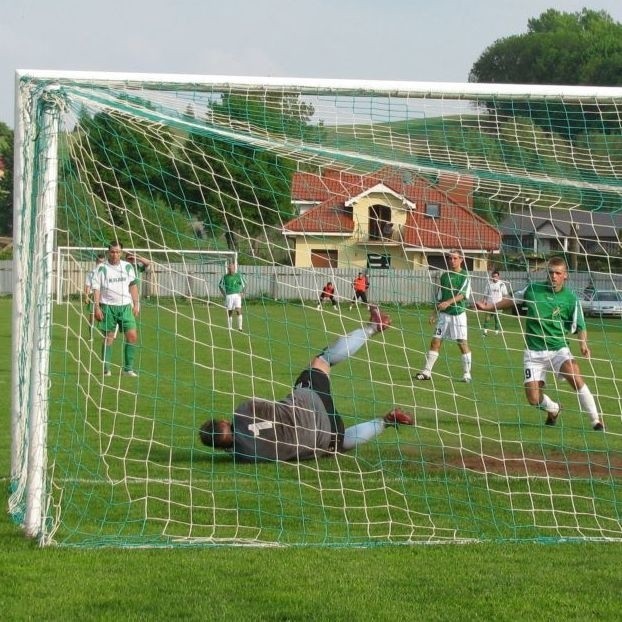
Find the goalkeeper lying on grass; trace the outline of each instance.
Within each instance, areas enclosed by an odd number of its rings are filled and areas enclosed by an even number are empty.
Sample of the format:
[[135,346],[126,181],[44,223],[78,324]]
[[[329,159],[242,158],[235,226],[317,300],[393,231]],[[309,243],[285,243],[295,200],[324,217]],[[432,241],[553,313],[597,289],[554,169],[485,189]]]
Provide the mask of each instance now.
[[233,421],[223,420],[208,420],[201,426],[200,441],[205,445],[231,452],[236,460],[245,462],[303,460],[350,450],[378,436],[389,426],[414,424],[413,416],[395,408],[382,417],[346,428],[333,403],[330,382],[330,368],[357,352],[369,338],[386,329],[390,324],[390,316],[381,314],[377,306],[370,306],[370,323],[342,337],[311,360],[309,367],[300,374],[294,385],[294,390],[285,398],[277,402],[254,398],[240,405],[235,411]]

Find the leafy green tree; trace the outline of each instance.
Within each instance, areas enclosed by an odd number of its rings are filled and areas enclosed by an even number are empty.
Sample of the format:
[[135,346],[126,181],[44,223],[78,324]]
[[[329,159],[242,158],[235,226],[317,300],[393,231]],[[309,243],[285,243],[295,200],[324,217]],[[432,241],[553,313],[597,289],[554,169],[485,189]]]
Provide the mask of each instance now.
[[12,235],[13,223],[13,131],[3,123],[0,122],[0,155],[4,168],[3,173],[0,177],[0,235],[7,236]]
[[170,181],[173,154],[168,145],[172,142],[169,132],[154,129],[149,123],[139,121],[123,112],[104,112],[91,116],[82,113],[73,137],[73,153],[80,153],[82,149],[88,149],[89,158],[72,158],[65,172],[74,173],[83,179],[87,179],[93,193],[107,205],[111,224],[122,227],[128,225],[128,202],[133,197],[153,202],[167,195],[167,185]]
[[[550,9],[534,19],[529,19],[527,33],[500,39],[486,49],[472,67],[469,77],[470,82],[533,84],[553,84],[607,86],[622,84],[622,24],[614,21],[607,12],[585,9],[576,13],[566,13]],[[586,131],[613,131],[620,126],[616,115],[606,106],[553,105],[549,102],[529,100],[523,102],[496,100],[488,105],[502,115],[527,117],[547,130],[560,132],[572,138]]]
[[[290,187],[293,165],[286,157],[273,154],[252,144],[251,137],[281,141],[313,140],[319,129],[309,124],[314,111],[312,106],[302,101],[295,94],[271,93],[242,94],[230,93],[211,103],[204,131],[197,131],[188,136],[184,149],[183,165],[179,166],[180,178],[179,192],[191,211],[201,218],[215,235],[222,234],[229,248],[235,251],[237,237],[249,238],[265,232],[270,226],[280,224],[291,216]],[[229,136],[223,139],[213,130],[227,127]]]
[[485,50],[472,67],[469,78],[473,82],[536,84],[597,85],[603,86],[620,84],[622,80],[622,24],[615,22],[606,12],[586,9],[576,13],[564,13],[551,8],[539,17],[529,20],[527,33],[512,36],[498,40]]

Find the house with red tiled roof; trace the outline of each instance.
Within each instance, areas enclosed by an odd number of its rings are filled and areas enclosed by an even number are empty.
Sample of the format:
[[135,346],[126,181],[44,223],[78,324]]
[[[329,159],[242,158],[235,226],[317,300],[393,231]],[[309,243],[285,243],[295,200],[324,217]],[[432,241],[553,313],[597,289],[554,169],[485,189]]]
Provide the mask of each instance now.
[[372,173],[358,174],[340,170],[327,170],[320,174],[300,172],[294,174],[292,181],[292,201],[299,215],[285,224],[282,233],[290,242],[295,267],[344,267],[409,269],[427,267],[445,268],[444,253],[456,247],[464,252],[469,269],[486,271],[490,254],[499,252],[502,240],[499,231],[472,211],[473,181],[470,177],[442,173],[434,183],[422,176],[407,172],[384,168]]

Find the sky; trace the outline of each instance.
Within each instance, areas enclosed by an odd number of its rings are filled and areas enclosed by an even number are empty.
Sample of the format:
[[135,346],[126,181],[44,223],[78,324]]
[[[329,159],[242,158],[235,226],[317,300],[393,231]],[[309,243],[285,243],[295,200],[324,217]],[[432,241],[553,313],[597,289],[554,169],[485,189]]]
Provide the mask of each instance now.
[[615,21],[622,22],[622,0],[425,0],[314,0],[310,3],[287,0],[0,0],[0,120],[13,128],[15,76],[16,69],[98,71],[313,78],[363,79],[447,82],[466,82],[472,65],[489,45],[504,37],[526,32],[528,20],[551,8],[566,12],[578,12],[584,7],[607,11]]

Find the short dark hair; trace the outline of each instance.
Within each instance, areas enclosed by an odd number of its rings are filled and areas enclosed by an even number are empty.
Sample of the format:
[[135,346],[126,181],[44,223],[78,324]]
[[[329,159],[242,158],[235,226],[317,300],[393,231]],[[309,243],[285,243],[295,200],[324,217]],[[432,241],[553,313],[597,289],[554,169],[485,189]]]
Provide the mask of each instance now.
[[209,419],[203,423],[199,431],[199,437],[203,445],[216,448],[228,448],[232,446],[233,440],[230,421],[222,420]]
[[123,244],[117,240],[111,240],[108,246],[108,250],[109,250],[113,247],[118,247],[121,249],[123,249]]

